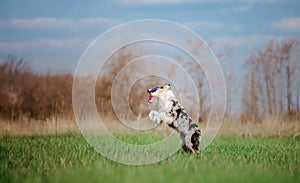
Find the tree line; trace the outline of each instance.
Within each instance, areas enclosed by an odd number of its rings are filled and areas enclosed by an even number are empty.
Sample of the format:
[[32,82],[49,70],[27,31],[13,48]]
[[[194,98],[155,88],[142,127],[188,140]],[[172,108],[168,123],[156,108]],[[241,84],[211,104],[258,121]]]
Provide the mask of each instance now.
[[246,61],[245,65],[246,71],[242,95],[242,118],[255,121],[259,121],[266,117],[285,118],[299,118],[300,102],[300,71],[299,44],[297,40],[286,40],[286,41],[279,43],[272,41],[262,50],[258,50]]
[[[278,119],[298,119],[300,112],[300,79],[299,42],[296,40],[286,40],[282,42],[270,41],[264,48],[254,51],[251,55],[245,62],[245,72],[242,87],[241,97],[238,97],[232,88],[236,86],[234,74],[225,74],[225,79],[227,83],[227,97],[228,99],[227,112],[232,110],[232,101],[242,98],[240,102],[241,110],[237,116],[241,121],[258,122],[268,117],[274,117]],[[71,73],[45,74],[34,72],[24,60],[11,56],[5,57],[0,66],[0,118],[13,121],[22,119],[35,120],[43,120],[51,118],[73,118],[72,101],[72,88],[73,76]],[[99,113],[114,117],[115,116],[111,102],[111,89],[114,79],[122,67],[143,53],[139,50],[129,50],[123,49],[111,57],[115,62],[106,62],[105,70],[103,75],[99,76],[95,88],[97,109]],[[183,66],[195,81],[199,91],[201,120],[205,121],[210,109],[210,101],[209,86],[204,73],[199,66],[195,66],[191,61],[180,60]],[[146,91],[140,91],[139,88],[147,88],[156,84],[155,81],[164,81],[157,78],[153,79],[149,79],[145,82],[140,82],[134,85],[129,94],[129,102],[135,115],[147,115],[147,109],[140,109],[140,102],[147,97]],[[197,51],[197,44],[195,44],[195,51]],[[126,88],[126,82],[123,87]],[[147,86],[143,86],[146,82]]]

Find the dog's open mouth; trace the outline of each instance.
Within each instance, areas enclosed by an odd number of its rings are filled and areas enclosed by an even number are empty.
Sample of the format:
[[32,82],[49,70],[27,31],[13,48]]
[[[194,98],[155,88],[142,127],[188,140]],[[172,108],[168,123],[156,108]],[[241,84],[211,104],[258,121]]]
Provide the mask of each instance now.
[[157,86],[153,88],[146,91],[149,93],[148,102],[151,103],[152,103],[153,99],[153,96],[150,94],[158,90],[159,86],[158,88]]
[[152,103],[153,99],[152,95],[150,94],[148,98],[148,102],[151,103]]

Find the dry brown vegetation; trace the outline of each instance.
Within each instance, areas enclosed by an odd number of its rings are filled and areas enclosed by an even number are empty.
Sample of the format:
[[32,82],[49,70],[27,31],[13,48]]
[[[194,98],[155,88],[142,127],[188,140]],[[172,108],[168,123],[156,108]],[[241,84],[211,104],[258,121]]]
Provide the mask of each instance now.
[[[225,135],[240,135],[247,136],[256,135],[279,136],[300,135],[300,122],[299,118],[300,110],[300,88],[299,57],[294,57],[295,53],[299,53],[299,45],[297,40],[289,40],[278,43],[271,41],[264,49],[254,52],[245,65],[246,71],[242,91],[241,111],[239,115],[232,111],[232,102],[237,98],[233,88],[237,88],[234,73],[224,73],[228,88],[227,92],[228,98],[226,116],[220,134]],[[0,66],[0,81],[1,85],[0,94],[0,134],[7,133],[11,134],[50,133],[58,133],[76,129],[72,107],[72,87],[73,75],[68,73],[48,74],[42,74],[32,71],[25,61],[9,55]],[[104,74],[99,76],[95,88],[96,94],[95,98],[98,111],[101,115],[107,116],[106,124],[117,119],[112,108],[111,99],[111,92],[112,84],[118,72],[128,63],[143,54],[141,50],[134,50],[122,49],[111,57],[114,62],[106,62]],[[183,60],[178,56],[178,60],[189,73],[196,83],[199,90],[200,104],[200,124],[204,129],[210,108],[210,96],[208,83],[203,71],[195,63]],[[147,93],[140,88],[146,89],[164,81],[159,76],[139,81],[130,89],[129,98],[130,107],[136,116],[146,117],[149,109],[140,105],[141,101],[146,101]],[[119,91],[127,90],[126,81]],[[126,96],[121,91],[118,95]],[[197,44],[194,49],[197,50]],[[169,72],[172,73],[172,67]]]
[[9,56],[4,63],[0,65],[0,81],[1,85],[0,96],[0,114],[1,118],[12,121],[23,119],[30,120],[45,120],[50,118],[63,116],[68,118],[72,116],[71,94],[72,88],[72,74],[40,74],[33,72],[24,60]]

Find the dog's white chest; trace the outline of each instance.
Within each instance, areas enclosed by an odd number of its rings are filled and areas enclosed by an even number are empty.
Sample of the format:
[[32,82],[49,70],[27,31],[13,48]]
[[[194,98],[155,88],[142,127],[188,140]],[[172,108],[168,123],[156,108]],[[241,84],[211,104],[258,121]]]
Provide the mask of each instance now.
[[165,112],[169,111],[172,105],[172,103],[168,100],[166,100],[160,99],[158,104],[158,108],[159,112]]

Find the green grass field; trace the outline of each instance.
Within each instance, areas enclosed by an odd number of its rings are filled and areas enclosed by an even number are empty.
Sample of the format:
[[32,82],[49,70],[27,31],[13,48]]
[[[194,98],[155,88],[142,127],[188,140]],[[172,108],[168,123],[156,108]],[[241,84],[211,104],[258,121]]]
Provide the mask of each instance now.
[[[300,138],[267,138],[257,137],[253,138],[247,137],[217,137],[210,146],[203,151],[198,156],[185,153],[181,150],[166,160],[154,164],[141,166],[132,166],[120,164],[107,159],[99,154],[85,141],[83,137],[77,134],[65,134],[56,136],[52,135],[21,137],[12,137],[8,136],[0,138],[0,182],[129,182],[147,182],[151,183],[156,182],[300,182]],[[130,135],[121,135],[120,139],[145,143],[152,142],[153,138],[149,135],[144,136]]]

